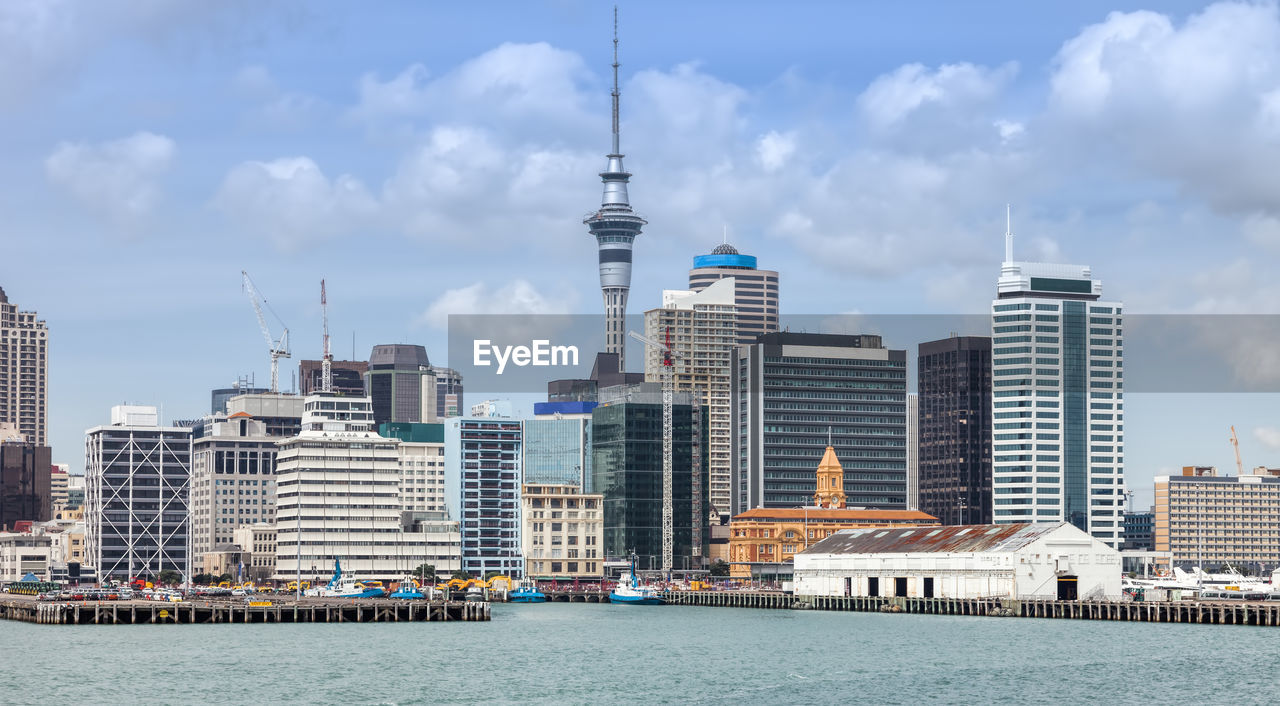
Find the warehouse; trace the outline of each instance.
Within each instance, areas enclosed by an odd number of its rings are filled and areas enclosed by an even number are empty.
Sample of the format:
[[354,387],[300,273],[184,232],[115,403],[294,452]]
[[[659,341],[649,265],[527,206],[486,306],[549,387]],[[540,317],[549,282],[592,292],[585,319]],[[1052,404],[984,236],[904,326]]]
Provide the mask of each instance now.
[[930,597],[949,598],[1090,599],[1121,596],[1121,564],[1119,552],[1068,523],[1044,523],[885,529],[853,529],[840,531],[794,556],[795,592],[800,595]]

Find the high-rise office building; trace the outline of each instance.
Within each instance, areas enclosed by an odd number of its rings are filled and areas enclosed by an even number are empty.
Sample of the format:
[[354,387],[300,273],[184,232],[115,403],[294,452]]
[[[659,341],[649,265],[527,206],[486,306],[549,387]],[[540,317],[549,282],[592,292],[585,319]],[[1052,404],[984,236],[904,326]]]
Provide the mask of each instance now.
[[430,365],[425,348],[419,345],[392,344],[373,346],[366,375],[366,388],[372,401],[375,423],[430,423],[436,421],[437,409],[437,377]]
[[[365,376],[369,368],[369,363],[365,361],[333,360],[331,364],[331,388],[336,395],[361,397],[366,396],[365,383]],[[301,360],[299,364],[300,396],[306,396],[319,393],[322,387],[321,382],[323,360]]]
[[598,391],[611,386],[636,384],[645,381],[645,373],[628,373],[620,369],[620,361],[616,353],[599,352],[596,356],[590,377],[586,379],[565,379],[548,381],[548,403],[571,402],[598,402]]
[[918,417],[919,403],[919,393],[908,393],[907,398],[906,418],[907,424],[907,496],[906,501],[908,509],[914,510],[919,508],[919,421]]
[[521,535],[520,497],[522,448],[522,424],[520,420],[500,417],[460,417],[447,420],[445,426],[446,502],[450,517],[460,523],[463,569],[479,577],[493,570],[516,578],[524,574]]
[[535,418],[524,421],[523,470],[524,484],[553,485],[576,485],[584,492],[590,492],[591,476],[591,415],[597,404],[593,402],[565,402],[561,403],[534,403]]
[[[18,522],[45,522],[51,520],[54,504],[53,500],[51,452],[49,448],[29,442],[16,432],[16,425],[0,422],[0,531],[12,530]],[[65,500],[66,473],[61,475]]]
[[401,502],[403,511],[409,513],[435,513],[442,516],[447,512],[445,486],[444,425],[439,423],[390,423],[379,425],[379,434],[385,437],[400,439],[398,449],[401,474]]
[[1252,474],[1236,476],[1218,476],[1214,467],[1183,467],[1180,475],[1161,475],[1154,478],[1155,504],[1151,523],[1154,551],[1170,553],[1169,559],[1157,559],[1157,563],[1188,569],[1194,566],[1209,568],[1229,564],[1240,569],[1269,572],[1280,564],[1280,478],[1265,469],[1255,469]]
[[45,321],[38,319],[35,311],[23,311],[10,302],[4,291],[0,287],[0,423],[7,422],[14,424],[27,442],[40,447],[47,447],[47,427],[48,329]]
[[267,389],[254,387],[246,381],[238,381],[228,388],[220,388],[211,390],[211,414],[227,414],[227,401],[233,397],[247,394],[256,394],[269,393]]
[[97,568],[99,579],[124,579],[143,575],[155,577],[162,570],[175,570],[189,575],[189,490],[191,459],[191,428],[161,426],[154,406],[117,406],[112,408],[110,425],[94,427],[86,432],[85,488],[86,558]]
[[374,429],[370,398],[312,394],[305,399],[302,430],[298,436],[280,441],[277,460],[276,579],[329,575],[339,559],[343,570],[363,578],[396,579],[426,562],[444,573],[459,568],[457,527],[440,517],[430,521],[416,521],[402,510],[400,440],[382,437]]
[[454,369],[434,367],[436,379],[436,420],[440,420],[463,415],[464,405],[463,379],[460,373]]
[[779,327],[779,311],[778,272],[757,269],[757,257],[741,254],[731,245],[724,243],[707,255],[696,256],[689,274],[689,289],[696,292],[704,289],[718,281],[729,278],[734,280],[734,302],[736,306],[737,342],[743,344],[753,344],[759,335],[777,331]]
[[[736,306],[734,302],[734,279],[718,280],[700,292],[664,290],[662,307],[645,312],[645,333],[651,339],[665,343],[668,339],[675,354],[671,367],[676,390],[696,393],[708,410],[709,498],[712,505],[725,521],[731,513],[732,445],[733,433],[730,404],[732,368],[730,359],[738,341]],[[663,352],[655,347],[645,349],[645,373],[647,381],[657,383],[662,381],[666,366]]]
[[276,504],[276,466],[277,443],[282,437],[269,435],[266,423],[245,412],[238,412],[229,416],[221,414],[211,415],[193,428],[190,494],[191,547],[194,562],[200,562],[203,554],[213,551],[217,546],[235,542],[235,531],[243,526],[258,523],[274,523]]
[[600,280],[605,308],[605,352],[617,354],[620,369],[625,371],[625,344],[627,335],[625,317],[631,277],[633,243],[647,221],[634,213],[629,203],[628,184],[631,174],[625,170],[620,145],[618,72],[617,49],[618,43],[615,25],[612,104],[612,150],[607,156],[607,167],[600,175],[603,182],[602,206],[583,221],[597,242]]
[[733,444],[733,505],[736,515],[754,508],[792,508],[808,505],[815,491],[814,470],[828,445],[832,446],[843,468],[848,506],[854,508],[907,509],[906,351],[885,349],[879,336],[779,332],[762,335],[754,345],[737,347],[733,353],[731,385]]
[[[604,497],[603,553],[608,560],[625,561],[632,550],[637,554],[639,569],[661,569],[663,544],[662,527],[664,438],[662,392],[658,382],[601,389],[601,402],[592,414],[592,490]],[[710,541],[706,462],[707,435],[706,412],[690,393],[676,393],[672,405],[672,432],[673,570],[701,569],[706,558]]]
[[1122,542],[1123,476],[1123,429],[1122,304],[1101,300],[1102,286],[1087,266],[1018,262],[1013,260],[1011,231],[1006,234],[1006,254],[992,307],[994,523],[1068,522],[1115,548]]
[[917,364],[919,399],[918,421],[919,435],[919,509],[938,518],[943,524],[954,525],[990,524],[992,520],[992,414],[991,338],[976,336],[954,336],[919,344]]

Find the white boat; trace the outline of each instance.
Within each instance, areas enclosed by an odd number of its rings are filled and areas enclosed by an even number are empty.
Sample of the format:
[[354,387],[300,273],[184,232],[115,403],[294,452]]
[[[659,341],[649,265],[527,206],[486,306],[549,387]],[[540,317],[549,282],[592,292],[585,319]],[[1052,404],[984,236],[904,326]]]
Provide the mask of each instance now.
[[339,560],[335,560],[335,572],[328,584],[310,589],[306,591],[306,596],[317,597],[342,598],[376,598],[386,596],[385,592],[380,581],[362,581],[342,572]]
[[617,585],[610,594],[610,602],[617,604],[644,605],[662,605],[664,601],[655,588],[640,583],[635,568],[636,555],[632,554],[630,575],[621,577]]

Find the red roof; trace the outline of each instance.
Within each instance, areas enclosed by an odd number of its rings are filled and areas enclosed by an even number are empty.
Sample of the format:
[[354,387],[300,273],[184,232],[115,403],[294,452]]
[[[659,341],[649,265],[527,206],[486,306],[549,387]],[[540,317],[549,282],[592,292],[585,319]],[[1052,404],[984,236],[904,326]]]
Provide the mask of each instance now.
[[793,508],[755,508],[733,517],[734,521],[754,520],[758,521],[781,520],[825,520],[859,522],[875,521],[888,522],[925,522],[938,523],[938,518],[916,510],[889,510]]
[[252,415],[246,412],[241,411],[228,416],[228,419],[243,418],[252,418]]

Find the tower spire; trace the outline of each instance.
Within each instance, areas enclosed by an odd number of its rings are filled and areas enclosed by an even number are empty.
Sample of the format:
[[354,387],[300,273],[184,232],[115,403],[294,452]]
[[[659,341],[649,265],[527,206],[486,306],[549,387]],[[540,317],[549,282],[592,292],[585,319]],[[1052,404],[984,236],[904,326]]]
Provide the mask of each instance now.
[[1013,262],[1013,236],[1011,226],[1011,205],[1006,203],[1006,222],[1005,247],[1005,256],[1004,260],[1006,263]]
[[612,154],[620,155],[620,96],[618,78],[619,63],[618,58],[618,9],[616,4],[614,10],[613,62],[612,64],[613,76],[612,105]]

